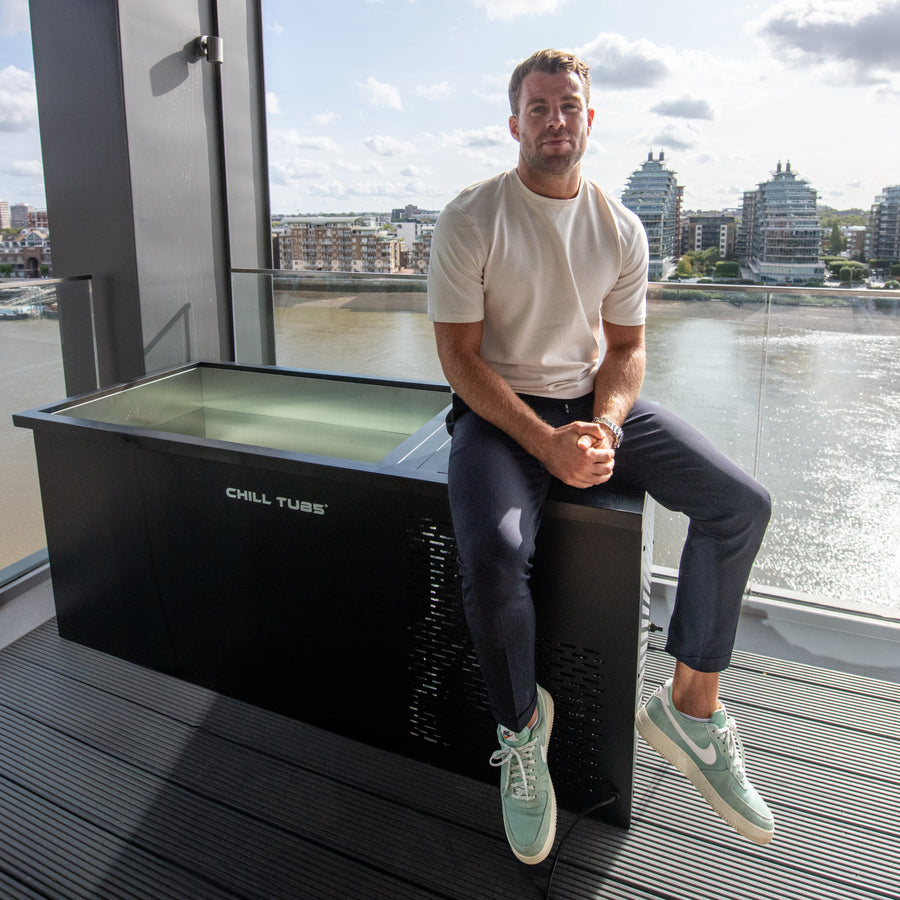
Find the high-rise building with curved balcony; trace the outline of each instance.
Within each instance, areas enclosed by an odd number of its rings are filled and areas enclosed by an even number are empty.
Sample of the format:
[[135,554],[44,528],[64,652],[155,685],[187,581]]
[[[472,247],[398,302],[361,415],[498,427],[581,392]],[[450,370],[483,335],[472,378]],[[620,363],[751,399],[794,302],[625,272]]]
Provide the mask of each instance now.
[[650,150],[647,160],[630,175],[621,199],[624,205],[638,215],[644,225],[649,245],[649,277],[652,282],[665,279],[674,268],[676,259],[680,254],[681,214],[683,187],[678,184],[675,173],[664,165],[665,159],[664,151],[660,151],[658,160]]
[[758,185],[757,190],[744,193],[742,221],[742,237],[739,244],[743,257],[742,261],[750,270],[754,279],[764,284],[804,284],[824,280],[825,268],[820,258],[821,228],[817,211],[817,193],[805,179],[800,178],[792,171],[790,160],[783,168],[780,160],[771,179]]
[[900,184],[886,187],[874,200],[870,211],[866,237],[866,259],[900,260]]

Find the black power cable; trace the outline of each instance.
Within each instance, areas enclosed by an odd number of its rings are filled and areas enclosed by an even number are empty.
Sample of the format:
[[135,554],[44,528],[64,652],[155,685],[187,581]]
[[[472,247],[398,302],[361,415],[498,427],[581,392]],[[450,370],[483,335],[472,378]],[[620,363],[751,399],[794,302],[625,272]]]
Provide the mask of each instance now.
[[608,797],[601,801],[591,805],[586,808],[579,813],[566,830],[559,844],[550,870],[545,897],[545,900],[550,900],[553,881],[557,866],[560,860],[563,848],[566,842],[574,828],[583,817],[615,802],[619,799],[619,792],[612,788]]

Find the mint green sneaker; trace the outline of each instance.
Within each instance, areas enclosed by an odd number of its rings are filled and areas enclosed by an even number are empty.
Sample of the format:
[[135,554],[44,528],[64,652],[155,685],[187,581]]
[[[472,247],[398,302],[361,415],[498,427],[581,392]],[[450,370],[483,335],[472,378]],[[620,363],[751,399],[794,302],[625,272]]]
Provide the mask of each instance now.
[[677,711],[672,701],[672,683],[671,679],[653,693],[636,717],[637,729],[642,738],[657,752],[686,776],[716,812],[741,834],[757,844],[768,844],[774,836],[774,819],[767,805],[748,780],[744,768],[744,752],[734,719],[728,716],[723,707],[717,710],[709,721],[696,721]]
[[498,727],[498,738],[502,749],[493,752],[490,765],[501,767],[501,796],[505,831],[513,853],[522,862],[531,865],[538,864],[546,858],[554,843],[557,816],[556,801],[547,763],[547,751],[554,713],[554,705],[549,693],[538,685],[538,717],[534,726],[517,733]]

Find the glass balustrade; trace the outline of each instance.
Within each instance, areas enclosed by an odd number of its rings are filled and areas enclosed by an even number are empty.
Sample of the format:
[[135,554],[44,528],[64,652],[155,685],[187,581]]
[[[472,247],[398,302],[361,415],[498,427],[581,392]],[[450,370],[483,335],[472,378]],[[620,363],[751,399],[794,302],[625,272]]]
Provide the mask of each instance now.
[[[746,470],[756,475],[773,493],[773,519],[751,581],[755,592],[804,597],[829,605],[867,608],[900,619],[900,456],[894,431],[900,418],[900,291],[677,284],[652,284],[648,297],[648,365],[642,394],[690,420]],[[426,311],[426,277],[243,270],[233,274],[237,362],[251,365],[272,360],[285,367],[438,382],[444,381]],[[0,348],[5,416],[0,424],[0,480],[5,512],[0,522],[0,569],[42,549],[45,544],[34,453],[29,432],[12,427],[11,414],[65,397],[58,315],[65,303],[90,307],[90,280],[9,281],[0,285]],[[686,526],[683,516],[660,509],[657,515],[654,561],[659,570],[675,570]]]
[[[895,434],[900,415],[900,291],[714,285],[652,284],[648,295],[647,370],[642,394],[683,416],[768,487],[773,496],[773,519],[751,580],[754,592],[803,597],[834,606],[869,609],[900,618],[900,452]],[[242,358],[239,321],[264,319],[273,298],[275,356],[278,366],[443,382],[426,308],[426,279],[421,276],[377,276],[311,273],[234,271],[233,286],[239,363],[256,363],[253,330],[247,338],[248,358]],[[687,522],[682,515],[658,509],[654,561],[659,570],[676,569]]]
[[89,310],[91,285],[90,279],[51,279],[29,280],[17,279],[0,283],[0,423],[0,491],[3,513],[0,517],[0,571],[46,547],[34,449],[31,435],[27,431],[14,427],[11,418],[12,414],[62,398],[65,394],[59,320],[61,311],[70,305]]

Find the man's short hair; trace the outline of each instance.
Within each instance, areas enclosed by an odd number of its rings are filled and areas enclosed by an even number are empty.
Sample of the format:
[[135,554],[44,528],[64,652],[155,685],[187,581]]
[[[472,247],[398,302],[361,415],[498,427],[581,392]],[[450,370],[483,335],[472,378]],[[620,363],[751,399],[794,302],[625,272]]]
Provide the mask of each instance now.
[[557,74],[561,72],[570,72],[575,74],[583,84],[586,103],[590,105],[590,88],[591,82],[589,66],[572,54],[564,51],[545,49],[537,52],[517,66],[512,74],[509,85],[509,98],[512,114],[517,117],[522,84],[527,75],[535,71],[551,74]]

